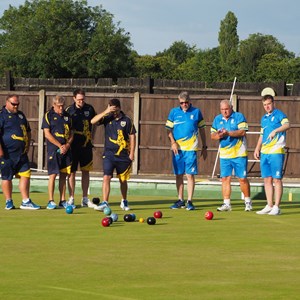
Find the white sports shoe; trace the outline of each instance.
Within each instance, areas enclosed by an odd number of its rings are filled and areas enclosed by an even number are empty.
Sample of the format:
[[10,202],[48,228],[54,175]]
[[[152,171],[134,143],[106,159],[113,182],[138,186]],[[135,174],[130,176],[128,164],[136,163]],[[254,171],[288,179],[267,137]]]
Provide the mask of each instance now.
[[74,205],[74,198],[73,197],[69,197],[69,200],[67,201],[68,205]]
[[130,209],[128,205],[128,201],[126,200],[122,200],[120,205],[121,209],[125,211],[129,211]]
[[267,213],[271,212],[272,209],[273,208],[268,205],[267,205],[261,210],[256,212],[256,214],[269,214]]
[[274,205],[272,208],[272,210],[267,214],[270,215],[279,215],[280,214],[280,210],[278,206]]
[[222,206],[218,207],[217,210],[218,211],[231,211],[231,205],[230,204],[228,205],[224,203],[223,202]]
[[245,202],[245,211],[252,211],[252,202]]
[[94,208],[98,206],[97,205],[93,203],[92,204],[92,200],[91,202],[87,197],[83,197],[81,202],[81,206],[84,207]]
[[103,211],[104,209],[105,208],[109,206],[107,201],[103,201],[103,202],[98,205],[97,207],[97,204],[94,208],[94,210]]

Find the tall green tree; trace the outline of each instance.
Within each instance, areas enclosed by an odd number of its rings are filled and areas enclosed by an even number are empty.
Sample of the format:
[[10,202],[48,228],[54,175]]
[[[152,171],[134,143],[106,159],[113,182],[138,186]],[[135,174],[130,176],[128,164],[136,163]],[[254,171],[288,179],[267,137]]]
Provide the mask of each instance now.
[[221,81],[230,81],[234,78],[236,74],[237,68],[236,69],[238,59],[237,58],[239,39],[237,32],[237,27],[238,21],[236,17],[233,12],[229,11],[221,22],[220,27],[219,35],[218,37],[219,45],[220,63]]
[[128,76],[132,70],[133,62],[130,38],[129,34],[113,22],[113,15],[109,13],[100,6],[94,7],[87,6],[87,1],[57,0],[31,0],[24,3],[17,8],[10,6],[0,19],[0,71],[12,70],[15,76],[48,78],[49,77],[63,78],[68,77],[105,77]]

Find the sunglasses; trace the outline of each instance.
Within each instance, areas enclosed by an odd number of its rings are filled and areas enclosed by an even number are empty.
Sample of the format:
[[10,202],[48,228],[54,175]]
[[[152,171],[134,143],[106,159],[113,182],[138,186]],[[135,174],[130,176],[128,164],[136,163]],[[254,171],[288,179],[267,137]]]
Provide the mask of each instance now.
[[11,105],[15,107],[19,106],[20,103],[15,103],[8,101]]
[[189,101],[184,101],[186,102],[180,102],[180,105],[189,104]]

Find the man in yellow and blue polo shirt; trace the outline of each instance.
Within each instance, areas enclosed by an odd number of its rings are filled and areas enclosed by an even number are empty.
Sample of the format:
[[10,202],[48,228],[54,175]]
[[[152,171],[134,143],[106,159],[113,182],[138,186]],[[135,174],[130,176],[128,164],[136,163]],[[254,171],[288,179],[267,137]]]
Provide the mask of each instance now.
[[[280,206],[283,189],[282,183],[284,159],[285,155],[284,148],[286,144],[286,132],[290,127],[289,121],[286,115],[281,111],[275,108],[274,97],[271,95],[265,95],[262,100],[264,109],[265,109],[266,113],[261,120],[261,133],[254,152],[254,159],[260,159],[261,176],[264,178],[264,184],[267,201],[267,205],[261,210],[256,212],[259,214],[280,215],[280,211],[279,206]],[[274,206],[273,203],[273,195],[274,197]]]
[[[195,185],[195,176],[198,172],[197,149],[198,151],[198,130],[199,130],[202,143],[202,150],[201,155],[206,159],[207,151],[205,128],[205,123],[200,109],[192,106],[188,92],[184,91],[179,94],[178,98],[179,102],[179,106],[171,109],[165,126],[166,126],[171,144],[172,154],[173,170],[176,177],[176,188],[177,186],[178,200],[170,208],[174,209],[181,208],[185,208],[188,210],[194,210],[195,208],[192,201]],[[185,207],[184,196],[184,182],[183,177],[185,173],[187,180],[187,202]]]
[[211,129],[211,138],[214,140],[219,140],[220,146],[220,175],[222,179],[222,183],[223,205],[217,208],[218,211],[231,211],[231,182],[232,172],[234,172],[239,181],[241,190],[245,197],[245,211],[252,211],[252,205],[250,195],[250,186],[247,177],[247,170],[248,158],[246,140],[246,133],[248,130],[248,125],[245,117],[242,113],[234,111],[231,102],[228,100],[222,100],[220,103],[220,108],[221,114],[217,115],[214,120]]

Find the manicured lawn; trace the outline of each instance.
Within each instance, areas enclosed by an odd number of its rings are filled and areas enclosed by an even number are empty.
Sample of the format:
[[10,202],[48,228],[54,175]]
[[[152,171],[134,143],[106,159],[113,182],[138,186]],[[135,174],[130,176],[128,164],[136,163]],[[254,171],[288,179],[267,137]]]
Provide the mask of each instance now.
[[[16,299],[134,299],[299,299],[300,291],[300,221],[300,201],[286,202],[282,204],[282,216],[257,215],[253,212],[245,212],[242,201],[233,201],[233,212],[217,212],[216,207],[221,204],[221,200],[211,200],[195,199],[196,210],[192,211],[168,209],[175,198],[160,196],[151,196],[148,191],[146,196],[130,196],[131,212],[136,214],[137,218],[152,216],[155,210],[160,209],[163,213],[163,218],[157,220],[157,224],[153,226],[138,222],[128,223],[123,222],[124,213],[119,207],[119,197],[113,196],[111,200],[111,210],[119,215],[119,220],[108,227],[102,227],[101,220],[104,214],[88,208],[78,208],[70,216],[63,210],[46,210],[47,195],[43,193],[35,193],[31,195],[34,202],[44,206],[40,211],[4,210],[4,200],[1,201],[0,220],[0,299]],[[214,219],[210,221],[205,220],[204,215],[207,210],[214,211]],[[254,210],[262,209],[266,201],[257,200],[254,204]],[[15,199],[19,198],[19,194],[15,194]]]

